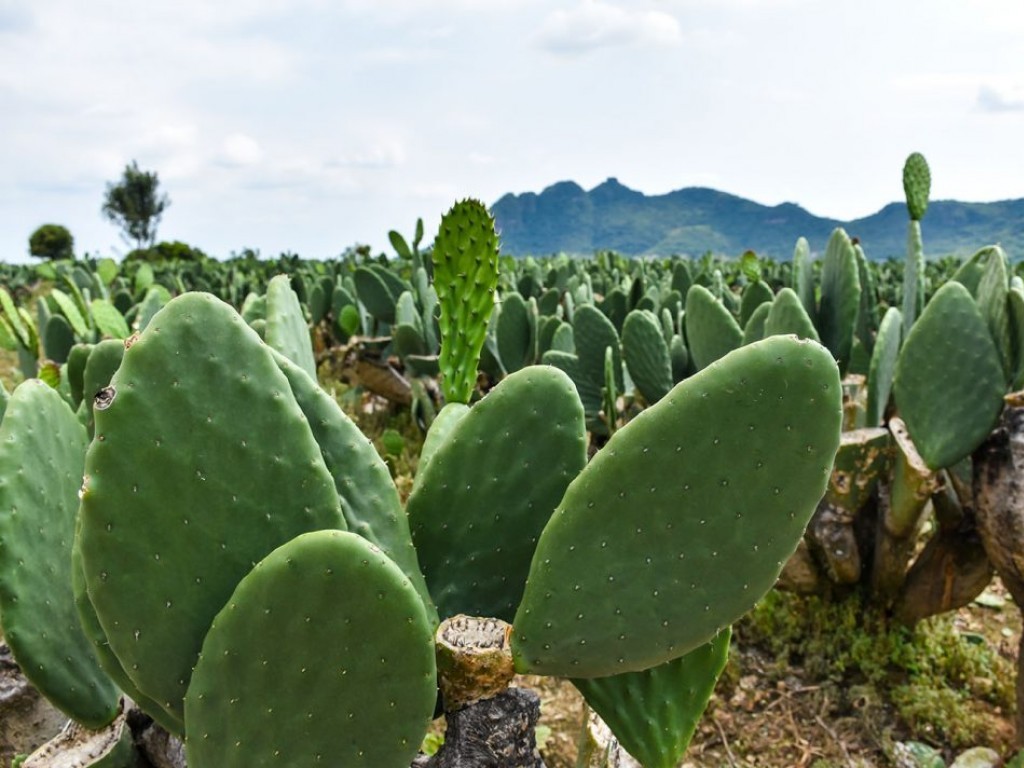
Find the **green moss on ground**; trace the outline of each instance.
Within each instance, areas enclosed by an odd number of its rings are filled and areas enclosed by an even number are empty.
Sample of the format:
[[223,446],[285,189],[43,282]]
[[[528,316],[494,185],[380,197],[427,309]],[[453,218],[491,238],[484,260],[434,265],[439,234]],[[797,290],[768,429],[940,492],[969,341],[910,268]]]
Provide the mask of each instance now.
[[956,628],[952,614],[931,618],[910,629],[895,622],[854,594],[834,601],[773,591],[737,627],[738,642],[763,648],[775,658],[774,673],[781,679],[795,667],[801,668],[803,680],[831,684],[851,709],[866,698],[889,706],[905,728],[915,739],[954,749],[983,745],[1006,748],[1006,715],[1014,710],[1015,665],[998,654],[981,635],[963,634]]

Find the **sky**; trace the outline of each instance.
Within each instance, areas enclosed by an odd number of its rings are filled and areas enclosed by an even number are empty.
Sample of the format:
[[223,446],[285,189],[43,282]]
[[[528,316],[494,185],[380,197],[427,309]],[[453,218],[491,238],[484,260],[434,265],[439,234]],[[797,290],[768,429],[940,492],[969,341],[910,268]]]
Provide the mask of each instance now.
[[843,219],[865,216],[902,197],[901,164],[910,151],[924,152],[932,168],[932,199],[984,201],[1024,197],[1024,4],[1018,0],[217,0],[0,0],[0,261],[27,261],[27,238],[40,223],[60,223],[72,230],[78,252],[118,256],[131,249],[100,212],[105,189],[132,161],[157,174],[171,202],[159,226],[159,239],[180,240],[221,258],[250,247],[269,257],[288,250],[309,258],[329,258],[360,242],[386,252],[389,228],[409,235],[422,216],[430,242],[442,214],[457,200],[473,196],[490,205],[505,193],[537,192],[560,180],[573,180],[589,190],[609,177],[650,195],[690,186],[709,186],[767,204],[795,202],[815,214]]

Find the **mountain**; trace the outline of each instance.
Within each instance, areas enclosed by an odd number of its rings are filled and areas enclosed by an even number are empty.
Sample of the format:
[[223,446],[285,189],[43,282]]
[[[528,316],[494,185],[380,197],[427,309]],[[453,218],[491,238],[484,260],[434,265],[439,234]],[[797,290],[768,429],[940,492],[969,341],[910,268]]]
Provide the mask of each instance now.
[[[627,187],[613,177],[588,191],[571,181],[558,182],[539,193],[505,194],[492,207],[505,253],[516,255],[547,255],[561,251],[588,255],[603,248],[629,255],[701,254],[707,251],[735,256],[750,248],[760,255],[790,259],[796,241],[801,235],[809,240],[812,250],[822,250],[832,230],[839,225],[860,240],[868,257],[879,259],[905,254],[907,214],[903,203],[891,203],[869,217],[848,221],[818,217],[792,202],[769,206],[709,188],[691,187],[652,197]],[[935,201],[930,204],[922,224],[926,254],[937,257],[948,254],[968,255],[985,244],[1000,243],[1011,259],[1024,258],[1024,199],[985,203]]]

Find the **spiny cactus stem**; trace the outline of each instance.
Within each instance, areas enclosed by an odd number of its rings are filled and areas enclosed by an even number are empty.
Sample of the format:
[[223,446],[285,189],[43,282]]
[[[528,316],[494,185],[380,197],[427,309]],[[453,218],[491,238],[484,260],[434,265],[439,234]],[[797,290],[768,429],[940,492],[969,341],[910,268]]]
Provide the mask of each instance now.
[[446,713],[452,713],[474,702],[492,697],[506,689],[514,676],[513,660],[509,642],[511,625],[498,619],[474,617],[459,614],[442,622],[436,633],[436,653],[438,676]]

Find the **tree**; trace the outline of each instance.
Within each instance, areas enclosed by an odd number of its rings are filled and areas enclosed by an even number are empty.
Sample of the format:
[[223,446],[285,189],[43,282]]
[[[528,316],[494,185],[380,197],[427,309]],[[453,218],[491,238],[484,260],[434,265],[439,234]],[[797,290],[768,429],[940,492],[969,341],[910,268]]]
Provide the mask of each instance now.
[[135,240],[137,249],[150,246],[155,242],[157,226],[164,210],[171,204],[166,194],[158,194],[158,174],[140,170],[135,160],[131,164],[126,166],[121,181],[107,185],[102,212],[110,221],[118,225],[123,231],[122,235],[126,241]]
[[51,260],[74,258],[73,248],[74,242],[73,237],[68,229],[61,225],[49,223],[41,225],[29,236],[29,253],[34,257]]

